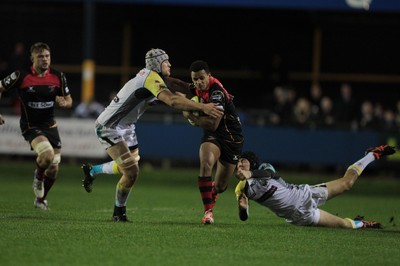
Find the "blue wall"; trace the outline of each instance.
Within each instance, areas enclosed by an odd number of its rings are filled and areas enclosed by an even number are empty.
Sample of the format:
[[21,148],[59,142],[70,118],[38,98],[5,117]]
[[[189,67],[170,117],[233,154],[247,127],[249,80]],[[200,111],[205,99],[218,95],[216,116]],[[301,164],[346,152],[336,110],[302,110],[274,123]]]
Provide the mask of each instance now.
[[[385,135],[373,132],[354,132],[334,130],[306,130],[294,128],[258,127],[244,126],[245,141],[244,150],[252,150],[256,152],[261,159],[274,163],[311,163],[327,165],[347,164],[359,159],[367,148],[379,145],[390,140],[396,142],[397,136]],[[148,158],[166,158],[184,160],[194,160],[198,159],[198,152],[200,140],[203,131],[200,128],[191,126],[187,124],[173,124],[169,125],[154,123],[137,123],[137,132],[139,140],[141,158],[145,159]],[[391,143],[391,145],[396,145],[396,143]]]
[[[301,0],[303,1],[295,0],[91,0],[97,2],[129,3],[136,4],[175,5],[213,6],[226,7],[237,7],[260,8],[269,8],[292,9],[326,10],[342,10],[347,11],[356,9],[360,9],[348,3],[352,1],[340,0]],[[365,3],[369,3],[369,11],[386,11],[395,12],[400,10],[400,2],[397,0],[364,0]]]

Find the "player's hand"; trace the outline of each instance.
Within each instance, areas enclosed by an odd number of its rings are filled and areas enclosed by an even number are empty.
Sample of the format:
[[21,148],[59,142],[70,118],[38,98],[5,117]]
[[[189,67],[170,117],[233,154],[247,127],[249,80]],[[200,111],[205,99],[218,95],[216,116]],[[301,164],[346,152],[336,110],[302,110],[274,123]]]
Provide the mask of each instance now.
[[64,97],[62,96],[56,96],[56,101],[59,106],[59,107],[67,109],[67,108],[71,108],[72,106],[72,98],[69,96]]
[[244,194],[246,193],[241,193],[238,200],[238,203],[241,208],[246,209],[248,208],[248,199],[246,195]]
[[187,119],[189,117],[190,113],[189,111],[182,111],[183,116]]
[[6,122],[5,121],[2,115],[0,113],[0,125],[2,125]]
[[224,113],[221,106],[216,105],[213,103],[206,103],[208,104],[204,104],[203,112],[207,115],[208,115],[214,118],[218,118],[222,117]]
[[59,107],[64,108],[66,108],[67,104],[67,103],[64,98],[65,97],[57,96],[56,97],[56,101],[59,106]]

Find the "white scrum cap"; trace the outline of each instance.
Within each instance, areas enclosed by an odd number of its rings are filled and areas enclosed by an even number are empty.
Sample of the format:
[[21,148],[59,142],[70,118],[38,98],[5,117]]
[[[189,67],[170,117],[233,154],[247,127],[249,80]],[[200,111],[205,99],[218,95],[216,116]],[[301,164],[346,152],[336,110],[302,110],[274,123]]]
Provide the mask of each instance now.
[[150,70],[156,71],[157,73],[161,73],[161,65],[163,61],[168,60],[169,60],[169,57],[167,53],[161,49],[157,48],[153,48],[147,52],[145,58],[146,68]]

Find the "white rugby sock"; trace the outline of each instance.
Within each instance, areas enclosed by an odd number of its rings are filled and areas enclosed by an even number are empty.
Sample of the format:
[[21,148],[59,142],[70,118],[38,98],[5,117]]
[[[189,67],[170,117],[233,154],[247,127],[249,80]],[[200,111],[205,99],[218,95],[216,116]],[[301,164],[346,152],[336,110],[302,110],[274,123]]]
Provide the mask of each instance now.
[[353,229],[356,229],[363,228],[364,224],[362,221],[358,220],[354,220],[349,218],[344,218],[347,220],[350,222],[351,222]]
[[372,152],[370,152],[361,159],[356,162],[350,166],[349,165],[348,169],[352,169],[355,170],[359,176],[362,172],[367,166],[369,164],[375,160],[375,158]]

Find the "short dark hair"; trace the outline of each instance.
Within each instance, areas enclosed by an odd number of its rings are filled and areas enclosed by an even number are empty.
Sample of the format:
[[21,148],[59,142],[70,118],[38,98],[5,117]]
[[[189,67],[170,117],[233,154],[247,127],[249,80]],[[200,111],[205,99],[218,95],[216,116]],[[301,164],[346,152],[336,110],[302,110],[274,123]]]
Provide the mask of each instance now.
[[193,72],[199,72],[197,71],[205,70],[206,73],[210,73],[210,69],[209,68],[208,63],[202,60],[197,60],[193,62],[192,62],[190,66],[190,71]]
[[38,43],[33,44],[30,49],[31,55],[34,52],[38,51],[39,52],[43,50],[48,50],[50,53],[50,48],[48,44],[41,42],[36,42]]

